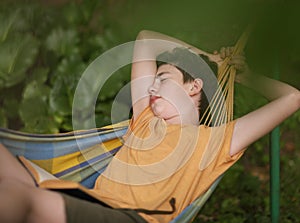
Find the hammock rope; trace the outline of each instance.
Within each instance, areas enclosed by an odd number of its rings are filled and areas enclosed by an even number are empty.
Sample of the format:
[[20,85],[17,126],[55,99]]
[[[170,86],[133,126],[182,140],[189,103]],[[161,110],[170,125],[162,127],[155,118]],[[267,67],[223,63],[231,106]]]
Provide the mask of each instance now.
[[217,79],[219,84],[215,94],[214,95],[210,104],[205,111],[200,120],[204,125],[211,126],[218,126],[224,124],[233,120],[234,108],[233,110],[234,100],[234,86],[236,74],[236,69],[228,63],[234,55],[238,55],[243,53],[246,44],[251,31],[253,29],[253,25],[249,25],[240,37],[234,47],[233,52],[230,56],[226,57],[221,65],[218,69]]

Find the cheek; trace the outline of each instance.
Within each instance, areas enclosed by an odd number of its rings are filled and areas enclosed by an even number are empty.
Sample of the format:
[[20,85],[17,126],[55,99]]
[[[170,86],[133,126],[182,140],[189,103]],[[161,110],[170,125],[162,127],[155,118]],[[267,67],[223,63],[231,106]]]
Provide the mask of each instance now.
[[166,100],[172,103],[174,103],[179,100],[186,99],[187,95],[187,93],[183,87],[173,83],[170,82],[167,84],[162,85],[159,92],[162,97]]
[[168,84],[162,84],[159,93],[161,95],[165,102],[164,101],[163,108],[169,111],[167,112],[171,114],[178,113],[187,113],[186,109],[192,107],[190,106],[194,106],[194,104],[191,98],[185,88],[177,83],[173,83],[169,82]]
[[181,88],[177,85],[176,84],[176,83],[172,81],[166,81],[166,82],[161,84],[160,88],[160,92],[163,94],[167,95],[171,93],[169,92],[175,92],[179,90]]
[[182,106],[187,106],[187,102],[188,104],[190,100],[190,98],[186,93],[184,90],[180,89],[171,89],[168,91],[164,92],[164,93],[162,96],[166,102],[166,105],[168,108],[175,107],[178,109],[176,110],[180,110]]
[[154,113],[155,114],[163,118],[167,118],[171,116],[173,116],[178,113],[176,108],[173,104],[168,101],[164,99],[161,99],[155,103],[151,105]]
[[168,101],[166,100],[164,100],[164,104],[163,104],[165,109],[168,111],[170,112],[168,113],[173,113],[177,111],[176,106]]

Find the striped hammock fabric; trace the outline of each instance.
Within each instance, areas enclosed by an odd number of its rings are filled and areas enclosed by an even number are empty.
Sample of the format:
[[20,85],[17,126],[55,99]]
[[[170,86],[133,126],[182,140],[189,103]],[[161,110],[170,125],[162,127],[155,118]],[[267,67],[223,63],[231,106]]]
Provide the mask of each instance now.
[[110,126],[104,128],[87,130],[60,134],[29,134],[7,129],[0,129],[0,142],[8,148],[14,155],[19,156],[21,155],[29,159],[50,173],[59,178],[79,182],[89,188],[93,188],[93,180],[102,172],[113,156],[119,149],[122,146],[121,137],[127,131],[127,127],[126,123],[116,127]]
[[[14,155],[18,156],[22,155],[46,170],[50,173],[59,178],[78,182],[87,187],[92,188],[96,179],[103,171],[113,156],[119,149],[122,145],[121,137],[126,133],[128,126],[128,122],[124,122],[117,125],[96,129],[74,132],[58,134],[32,134],[1,128],[0,129],[0,142],[11,151]],[[191,222],[213,192],[220,180],[220,177],[206,193],[197,199],[172,221],[172,223],[181,222],[186,223]]]

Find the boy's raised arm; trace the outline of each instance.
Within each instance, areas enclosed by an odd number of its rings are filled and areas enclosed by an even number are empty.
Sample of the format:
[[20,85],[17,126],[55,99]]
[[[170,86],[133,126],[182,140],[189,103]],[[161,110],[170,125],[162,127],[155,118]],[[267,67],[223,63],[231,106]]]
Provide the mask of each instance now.
[[278,125],[295,112],[299,110],[300,106],[300,91],[293,87],[285,83],[263,76],[256,75],[249,72],[237,76],[237,81],[242,84],[254,90],[272,102],[238,119],[234,130],[231,147],[231,155],[235,154],[269,132]]

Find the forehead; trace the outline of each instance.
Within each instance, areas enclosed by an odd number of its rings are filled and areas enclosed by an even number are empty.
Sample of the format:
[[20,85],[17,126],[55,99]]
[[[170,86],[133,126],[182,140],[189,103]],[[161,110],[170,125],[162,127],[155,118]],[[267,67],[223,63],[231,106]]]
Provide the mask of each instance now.
[[183,75],[180,70],[178,70],[175,66],[168,64],[163,64],[165,65],[161,65],[158,69],[156,75],[157,76],[167,75],[171,75],[175,77],[182,78],[183,76]]

